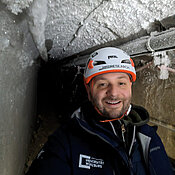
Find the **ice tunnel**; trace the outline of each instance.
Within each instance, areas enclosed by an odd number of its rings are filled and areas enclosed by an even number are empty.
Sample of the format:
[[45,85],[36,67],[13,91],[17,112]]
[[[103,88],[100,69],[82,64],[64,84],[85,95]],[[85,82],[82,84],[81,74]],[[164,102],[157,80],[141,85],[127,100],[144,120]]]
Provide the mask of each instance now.
[[137,80],[133,86],[133,103],[144,106],[149,112],[151,117],[150,125],[157,125],[159,134],[164,144],[169,157],[172,161],[175,160],[175,77],[175,16],[174,12],[175,0],[154,0],[156,1],[130,0],[123,1],[117,0],[79,0],[75,1],[71,0],[26,0],[22,1],[16,0],[1,0],[0,5],[0,106],[0,175],[23,175],[29,166],[39,150],[46,140],[48,135],[52,133],[81,102],[86,96],[85,90],[82,81],[82,74],[86,60],[89,54],[96,49],[106,46],[114,46],[122,49],[132,56],[136,66],[137,74]]

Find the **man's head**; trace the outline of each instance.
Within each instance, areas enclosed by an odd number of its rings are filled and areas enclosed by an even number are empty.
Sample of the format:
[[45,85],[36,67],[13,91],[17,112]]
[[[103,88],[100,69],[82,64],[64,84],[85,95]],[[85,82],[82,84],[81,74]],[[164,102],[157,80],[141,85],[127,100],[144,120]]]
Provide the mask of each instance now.
[[131,101],[131,90],[132,82],[136,80],[136,74],[133,61],[131,60],[130,56],[121,50],[116,48],[110,47],[106,47],[96,51],[91,54],[86,67],[84,74],[84,79],[88,95],[89,100],[91,101],[95,108],[101,115],[111,119],[121,118],[128,109]]

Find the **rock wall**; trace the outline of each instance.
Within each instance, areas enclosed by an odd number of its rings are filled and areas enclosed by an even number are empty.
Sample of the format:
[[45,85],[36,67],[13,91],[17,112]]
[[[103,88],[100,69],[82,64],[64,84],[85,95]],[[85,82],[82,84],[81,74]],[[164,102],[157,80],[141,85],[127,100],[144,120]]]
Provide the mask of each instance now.
[[[148,111],[150,115],[150,124],[153,125],[157,125],[158,127],[158,132],[163,142],[169,157],[175,159],[175,136],[174,138],[175,130],[175,99],[174,101],[175,93],[175,73],[171,72],[169,72],[169,77],[166,79],[160,79],[162,73],[160,69],[153,64],[152,65],[146,68],[141,71],[137,72],[137,78],[136,82],[133,86],[133,103],[139,104],[145,107]],[[175,55],[174,51],[170,52],[169,53],[169,57],[171,62],[169,66],[169,67],[173,68],[175,67],[175,63],[174,56]]]

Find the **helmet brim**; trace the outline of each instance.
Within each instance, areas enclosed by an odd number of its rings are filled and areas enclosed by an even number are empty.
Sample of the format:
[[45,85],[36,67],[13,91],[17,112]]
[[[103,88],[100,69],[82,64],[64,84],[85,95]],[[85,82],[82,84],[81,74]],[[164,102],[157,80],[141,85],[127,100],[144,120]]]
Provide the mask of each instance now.
[[107,73],[116,73],[114,72],[122,73],[126,73],[132,76],[129,77],[131,78],[131,82],[135,82],[136,80],[136,73],[135,75],[132,71],[117,69],[113,70],[108,70],[99,72],[92,75],[86,78],[84,76],[84,80],[87,85],[91,80],[93,78],[96,76]]

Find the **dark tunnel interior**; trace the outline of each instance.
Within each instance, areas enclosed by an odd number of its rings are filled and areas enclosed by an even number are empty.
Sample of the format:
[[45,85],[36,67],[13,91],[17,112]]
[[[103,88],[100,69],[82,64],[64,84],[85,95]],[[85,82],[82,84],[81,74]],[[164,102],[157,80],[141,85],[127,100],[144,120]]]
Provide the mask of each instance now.
[[[83,101],[87,100],[87,95],[83,80],[83,69],[79,69],[79,68],[75,66],[71,67],[62,67],[59,61],[51,60],[47,62],[41,61],[40,67],[38,71],[37,84],[37,102],[36,121],[34,125],[34,131],[29,148],[29,153],[27,158],[25,172],[29,168],[33,160],[37,155],[39,151],[44,144],[47,140],[48,136],[54,132],[60,125],[60,124],[65,122],[70,118],[72,113],[80,106]],[[171,160],[173,167],[175,167],[175,161]]]
[[38,73],[37,94],[37,114],[49,113],[53,113],[56,115],[61,115],[63,119],[65,119],[71,115],[73,111],[77,109],[82,102],[82,101],[86,100],[87,94],[86,96],[86,92],[83,81],[83,71],[82,69],[79,73],[77,67],[61,68],[60,64],[59,66],[59,61],[50,61],[46,63],[45,62],[41,63],[41,66]]

